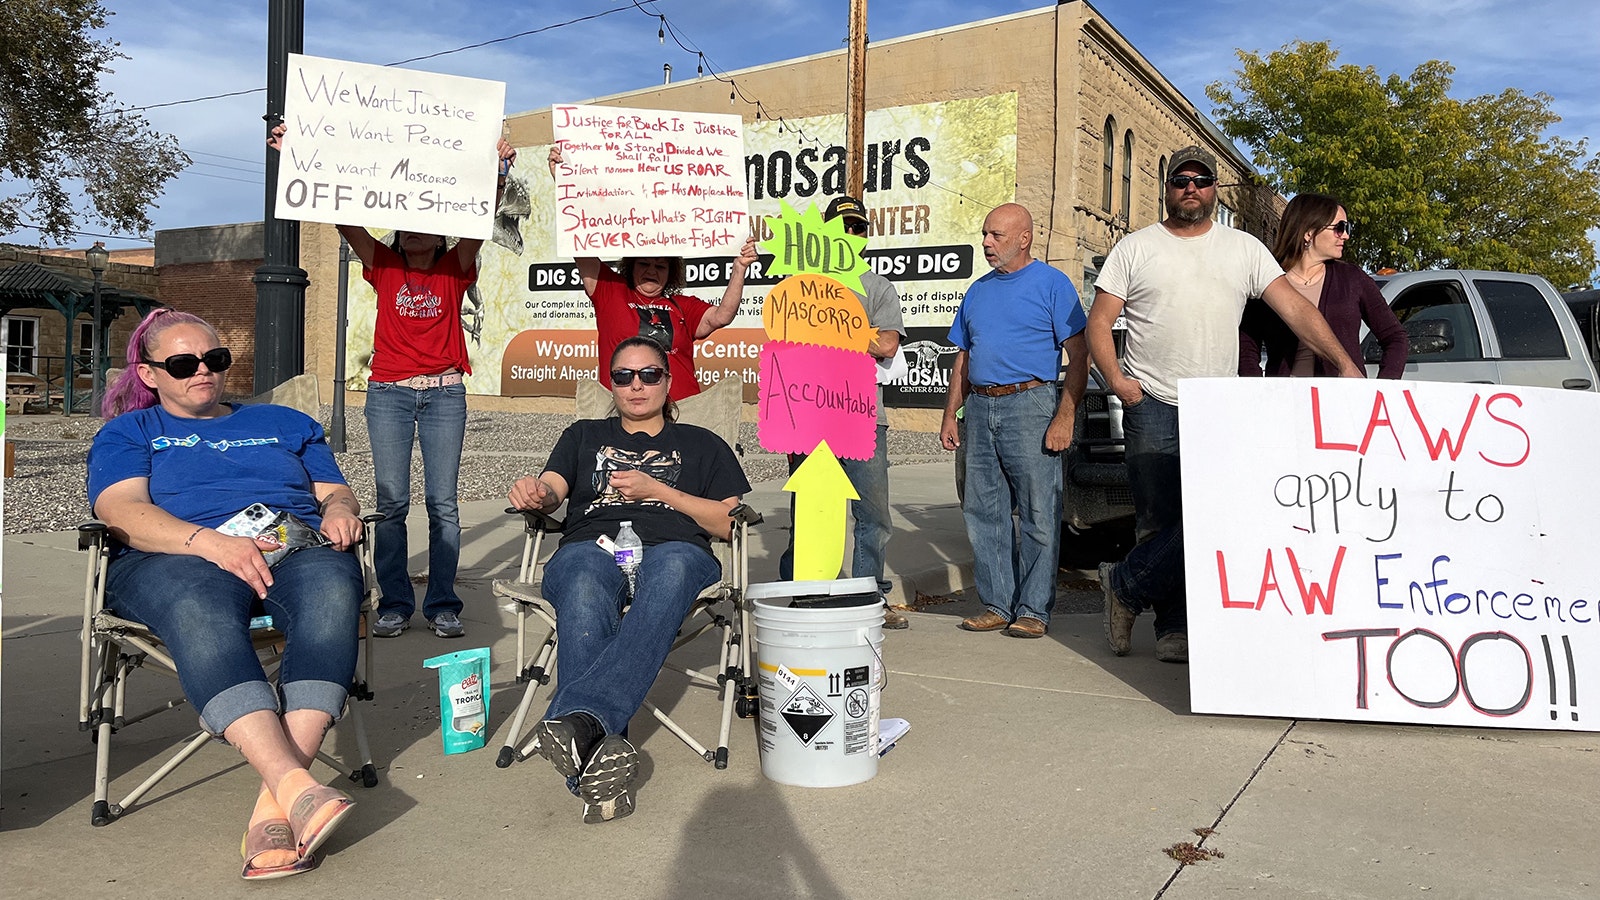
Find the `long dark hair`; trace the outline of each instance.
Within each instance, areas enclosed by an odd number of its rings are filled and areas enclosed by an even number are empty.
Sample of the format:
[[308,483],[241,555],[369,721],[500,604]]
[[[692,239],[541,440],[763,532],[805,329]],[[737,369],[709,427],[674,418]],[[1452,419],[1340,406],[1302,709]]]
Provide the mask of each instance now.
[[1290,200],[1283,214],[1272,250],[1273,255],[1283,269],[1288,270],[1307,248],[1305,235],[1332,224],[1339,208],[1344,205],[1335,197],[1327,194],[1301,193]]
[[161,334],[172,327],[187,324],[198,325],[216,335],[216,331],[207,321],[193,314],[163,307],[151,310],[130,335],[126,353],[126,365],[117,379],[105,389],[100,411],[103,418],[110,418],[125,412],[152,407],[160,401],[156,393],[139,377],[138,366],[142,360],[151,358]]
[[621,262],[619,272],[630,289],[637,290],[634,275],[634,266],[642,258],[661,258],[667,261],[668,272],[662,291],[662,297],[672,297],[681,292],[686,286],[685,265],[682,257],[624,257]]
[[[617,359],[623,351],[636,347],[648,348],[658,359],[660,366],[667,372],[670,379],[670,365],[667,352],[657,341],[641,336],[632,336],[621,341],[613,352],[609,363],[614,369]],[[675,422],[678,416],[678,410],[674,401],[669,396],[663,408],[663,414],[666,421]]]

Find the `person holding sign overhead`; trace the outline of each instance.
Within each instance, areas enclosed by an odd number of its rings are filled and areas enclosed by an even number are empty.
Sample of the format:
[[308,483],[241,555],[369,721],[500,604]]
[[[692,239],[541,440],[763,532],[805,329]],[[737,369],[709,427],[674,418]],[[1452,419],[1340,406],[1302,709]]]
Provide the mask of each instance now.
[[[461,637],[465,632],[459,616],[463,606],[454,586],[460,551],[458,478],[466,424],[465,377],[471,372],[461,314],[463,296],[477,279],[477,256],[482,239],[460,239],[452,247],[445,236],[396,229],[387,245],[378,241],[364,227],[340,224],[337,228],[363,266],[363,277],[377,292],[377,315],[365,410],[377,491],[377,511],[385,518],[375,526],[375,565],[383,597],[373,632],[377,637],[394,637],[406,630],[417,603],[409,574],[406,519],[410,504],[412,447],[421,444],[429,529],[428,579],[422,612],[439,637]],[[496,206],[517,153],[504,138],[496,144],[500,167]],[[268,146],[280,148],[285,126],[274,127]]]
[[1071,445],[1076,411],[1086,388],[1088,364],[1084,313],[1074,286],[1065,273],[1031,257],[1033,218],[1026,208],[1010,202],[991,211],[983,225],[983,251],[992,269],[968,289],[948,334],[959,350],[952,370],[940,437],[944,449],[955,450],[964,439],[957,426],[957,411],[965,405],[966,481],[964,516],[975,559],[975,578],[984,611],[959,623],[965,631],[1000,631],[1017,638],[1044,637],[1054,602],[1060,538],[1063,465],[1059,454]]
[[[595,257],[578,257],[574,260],[596,314],[599,360],[606,361],[625,338],[640,336],[653,340],[667,352],[672,379],[671,399],[677,401],[699,393],[700,387],[695,375],[693,343],[730,324],[738,313],[747,268],[759,258],[754,237],[747,239],[733,264],[728,283],[718,306],[680,292],[686,284],[682,257],[624,257],[617,272]],[[553,178],[564,158],[559,144],[551,148],[548,159]],[[602,363],[598,370],[598,380],[608,389],[612,387],[608,371]]]

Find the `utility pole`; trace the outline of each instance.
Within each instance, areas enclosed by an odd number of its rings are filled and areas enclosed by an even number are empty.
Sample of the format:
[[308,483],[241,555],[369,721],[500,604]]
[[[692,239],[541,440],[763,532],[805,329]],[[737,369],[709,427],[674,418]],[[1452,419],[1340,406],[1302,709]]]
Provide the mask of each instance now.
[[847,90],[848,96],[846,123],[847,180],[849,193],[863,202],[864,172],[864,123],[866,107],[867,52],[867,0],[851,0],[850,11]]
[[[263,261],[253,279],[257,287],[253,393],[264,392],[303,372],[304,361],[304,317],[307,274],[299,265],[299,222],[278,220],[273,214],[281,154],[265,152],[266,172]],[[268,93],[266,116],[268,133],[282,118],[286,93],[287,55],[303,51],[304,0],[269,0],[267,77]]]

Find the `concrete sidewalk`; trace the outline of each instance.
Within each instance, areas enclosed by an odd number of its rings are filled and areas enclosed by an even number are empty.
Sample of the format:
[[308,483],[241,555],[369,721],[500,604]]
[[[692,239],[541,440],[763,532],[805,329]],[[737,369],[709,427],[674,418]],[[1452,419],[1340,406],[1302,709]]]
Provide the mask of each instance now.
[[[94,746],[75,724],[82,561],[68,532],[5,538],[4,709],[0,724],[0,889],[9,897],[283,896],[668,898],[827,897],[1341,898],[1450,897],[1585,898],[1600,896],[1593,799],[1600,796],[1600,735],[1388,726],[1189,715],[1187,668],[1154,662],[1148,620],[1141,620],[1134,656],[1117,660],[1105,649],[1098,614],[1058,615],[1046,640],[1022,641],[955,628],[973,601],[936,605],[887,637],[884,712],[914,724],[869,783],[828,790],[781,787],[760,776],[752,722],[736,722],[730,769],[716,772],[645,716],[634,723],[646,761],[636,814],[605,826],[582,826],[577,803],[542,759],[496,770],[493,749],[447,758],[438,740],[437,682],[421,659],[453,649],[494,647],[493,738],[515,706],[513,619],[493,602],[488,585],[514,568],[520,525],[495,501],[463,506],[466,641],[443,642],[420,628],[378,645],[376,697],[366,717],[382,780],[375,789],[351,789],[360,804],[317,872],[256,888],[240,881],[237,847],[256,787],[250,771],[230,748],[210,746],[122,819],[103,829],[89,826]],[[893,467],[892,495],[898,521],[889,564],[906,597],[968,587],[971,557],[953,492],[950,463]],[[113,757],[113,799],[150,771],[195,721],[187,707],[120,732]],[[762,483],[749,499],[769,520],[757,532],[752,566],[756,581],[773,579],[790,518],[780,483]],[[664,675],[651,697],[696,731],[715,730],[710,695]],[[1226,855],[1182,868],[1163,850],[1200,839],[1195,829],[1216,829],[1202,844]],[[342,727],[327,746],[338,757],[354,745]],[[420,566],[423,528],[413,515],[413,554]]]

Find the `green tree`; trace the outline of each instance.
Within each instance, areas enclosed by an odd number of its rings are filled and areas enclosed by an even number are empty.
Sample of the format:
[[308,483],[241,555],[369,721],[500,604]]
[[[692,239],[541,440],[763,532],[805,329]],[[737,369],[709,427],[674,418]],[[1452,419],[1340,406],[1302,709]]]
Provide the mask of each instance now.
[[1426,61],[1407,78],[1392,74],[1383,79],[1373,68],[1337,64],[1338,52],[1325,42],[1295,42],[1265,56],[1243,50],[1232,81],[1212,83],[1206,90],[1223,131],[1252,148],[1254,161],[1273,187],[1284,193],[1323,192],[1339,196],[1360,227],[1347,248],[1347,258],[1370,269],[1475,268],[1540,273],[1560,288],[1590,281],[1597,255],[1585,232],[1600,222],[1600,158],[1590,158],[1585,139],[1574,142],[1544,133],[1561,119],[1550,110],[1551,96],[1512,89],[1460,101],[1449,96],[1454,68],[1445,61]]
[[[93,221],[122,232],[143,233],[151,228],[148,212],[165,183],[191,162],[172,137],[153,131],[144,116],[121,109],[99,87],[99,78],[116,58],[125,58],[114,41],[94,39],[93,33],[105,26],[108,14],[99,0],[3,0],[0,4],[0,167],[7,196],[0,199],[0,235],[30,223],[52,239],[65,244],[80,221]],[[77,192],[88,201],[83,209],[73,196]]]

